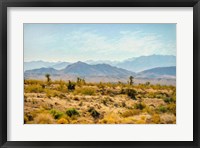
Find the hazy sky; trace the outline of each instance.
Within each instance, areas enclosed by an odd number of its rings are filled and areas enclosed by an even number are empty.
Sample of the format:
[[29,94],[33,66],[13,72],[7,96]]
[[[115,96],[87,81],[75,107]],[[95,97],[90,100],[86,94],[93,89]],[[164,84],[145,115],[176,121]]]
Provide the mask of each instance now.
[[64,61],[71,62],[91,60],[116,60],[120,61],[129,58],[145,55],[159,54],[162,55],[176,55],[176,24],[24,24],[24,61],[34,61],[38,60],[51,61]]

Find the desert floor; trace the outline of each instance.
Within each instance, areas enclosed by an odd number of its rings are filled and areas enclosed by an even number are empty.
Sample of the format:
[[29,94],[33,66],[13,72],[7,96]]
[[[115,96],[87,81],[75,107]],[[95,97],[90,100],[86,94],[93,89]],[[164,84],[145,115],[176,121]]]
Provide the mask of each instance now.
[[80,79],[76,82],[53,81],[29,80],[24,80],[24,123],[27,124],[176,124],[176,86],[154,85],[149,83],[141,84],[124,84],[120,82],[118,83],[87,83]]

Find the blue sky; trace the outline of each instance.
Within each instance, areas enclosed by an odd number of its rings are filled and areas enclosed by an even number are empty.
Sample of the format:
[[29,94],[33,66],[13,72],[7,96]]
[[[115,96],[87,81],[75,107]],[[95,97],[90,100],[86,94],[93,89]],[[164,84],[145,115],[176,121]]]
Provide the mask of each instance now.
[[71,62],[93,60],[102,60],[121,61],[130,58],[139,56],[156,54],[163,55],[176,55],[176,24],[24,24],[24,61],[35,61],[39,60],[48,61],[64,61]]

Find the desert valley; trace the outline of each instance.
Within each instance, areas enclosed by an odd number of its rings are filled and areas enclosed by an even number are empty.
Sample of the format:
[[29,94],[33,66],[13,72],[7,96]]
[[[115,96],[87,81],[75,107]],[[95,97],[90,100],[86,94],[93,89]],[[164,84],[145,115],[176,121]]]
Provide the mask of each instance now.
[[29,124],[176,124],[176,56],[160,55],[151,55],[149,56],[143,56],[135,58],[131,58],[123,61],[94,61],[90,60],[86,61],[78,61],[73,63],[67,62],[52,62],[36,61],[24,62],[24,123]]

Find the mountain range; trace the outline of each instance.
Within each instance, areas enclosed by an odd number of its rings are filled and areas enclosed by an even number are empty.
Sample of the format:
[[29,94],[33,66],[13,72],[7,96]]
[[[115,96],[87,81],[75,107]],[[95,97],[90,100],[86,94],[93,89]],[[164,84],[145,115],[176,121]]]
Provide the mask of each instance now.
[[152,55],[148,56],[143,56],[136,58],[129,59],[119,63],[116,66],[121,68],[136,72],[144,71],[145,70],[154,68],[159,67],[165,67],[176,66],[176,57],[171,55]]
[[36,61],[24,62],[24,71],[29,70],[43,68],[53,68],[59,70],[64,68],[68,65],[72,63],[68,62],[59,62],[61,61],[57,62],[48,62],[40,60],[41,61]]
[[107,64],[102,64],[90,65],[86,63],[79,61],[77,62],[69,65],[65,68],[60,70],[57,70],[53,68],[42,68],[30,70],[25,71],[25,77],[27,77],[31,75],[43,75],[43,76],[47,73],[48,73],[53,76],[57,75],[58,76],[67,75],[84,76],[84,77],[91,76],[106,76],[104,77],[111,76],[116,76],[121,77],[133,75],[133,76],[137,75],[135,73],[124,69],[111,66]]
[[[88,60],[83,63],[86,63],[91,65],[104,64],[108,64],[108,65],[134,72],[140,72],[149,69],[159,67],[165,67],[176,66],[176,56],[168,55],[149,55],[151,56],[146,56],[134,57],[127,59],[123,61],[111,61],[107,60],[105,61],[101,60],[97,61],[92,60]],[[66,62],[54,62],[36,61],[32,61],[30,62],[24,62],[24,71],[29,70],[43,68],[53,68],[57,70],[60,70],[65,68],[69,65],[74,63]]]
[[164,79],[168,81],[168,80],[173,81],[173,85],[175,83],[176,73],[176,68],[175,66],[169,67],[159,67],[147,70],[140,72],[137,73],[120,68],[106,64],[98,64],[94,65],[88,64],[80,61],[69,65],[63,69],[59,70],[57,70],[53,68],[42,68],[30,70],[25,71],[24,75],[25,79],[45,79],[45,74],[50,74],[52,79],[74,80],[78,77],[84,78],[87,82],[101,82],[99,81],[106,82],[116,82],[120,81],[123,82],[127,82],[130,76],[134,76],[137,80],[148,81],[155,79],[152,81],[159,80],[160,82],[160,79],[164,80]]

